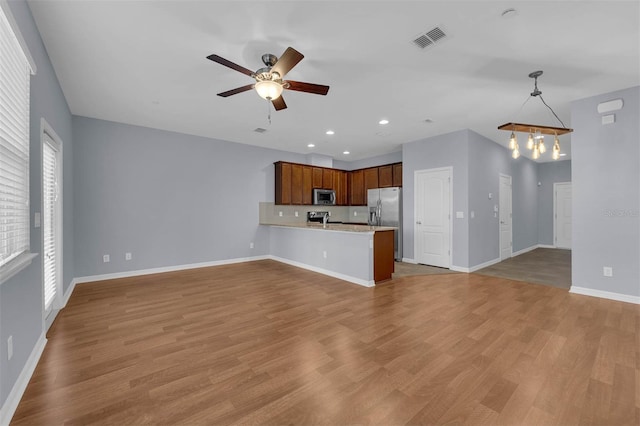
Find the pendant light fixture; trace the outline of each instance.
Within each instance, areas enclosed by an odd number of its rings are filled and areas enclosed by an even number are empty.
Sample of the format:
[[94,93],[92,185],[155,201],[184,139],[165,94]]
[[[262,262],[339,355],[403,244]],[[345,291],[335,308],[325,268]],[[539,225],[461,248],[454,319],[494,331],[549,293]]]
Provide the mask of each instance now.
[[533,97],[539,97],[542,102],[553,114],[563,127],[556,127],[512,122],[501,125],[497,129],[511,131],[511,135],[509,141],[509,149],[513,151],[512,156],[514,159],[520,156],[516,132],[528,132],[528,137],[526,147],[531,150],[533,159],[537,160],[540,156],[546,152],[546,148],[544,138],[545,134],[554,136],[554,143],[552,151],[552,159],[557,160],[560,156],[560,146],[558,136],[564,134],[573,132],[573,129],[567,128],[550,106],[543,100],[542,93],[537,86],[537,78],[544,74],[540,69],[529,74],[529,78],[534,78],[534,90],[527,99],[521,108]]

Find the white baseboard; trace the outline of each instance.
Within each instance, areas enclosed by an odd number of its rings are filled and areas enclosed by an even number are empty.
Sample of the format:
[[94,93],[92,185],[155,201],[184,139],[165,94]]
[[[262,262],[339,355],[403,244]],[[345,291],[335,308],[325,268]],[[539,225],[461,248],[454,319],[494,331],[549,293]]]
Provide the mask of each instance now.
[[404,258],[403,256],[402,261],[403,262],[413,264],[418,264],[418,262],[414,259],[408,258]]
[[593,289],[581,287],[574,286],[572,285],[569,291],[571,293],[601,298],[630,303],[636,304],[640,304],[640,296],[635,296]]
[[269,255],[267,258],[283,263],[329,276],[363,286],[368,287],[372,287],[376,285],[374,280],[369,281],[332,271],[291,260],[275,256]]
[[558,247],[554,245],[552,245],[538,244],[536,247],[537,248],[552,248],[554,249]]
[[534,245],[529,247],[512,253],[511,256],[511,257],[515,257],[520,255],[534,250],[540,247],[540,245]]
[[470,272],[470,268],[457,266],[455,265],[450,265],[449,269],[452,271],[468,273]]
[[473,266],[469,268],[469,272],[474,272],[487,267],[491,266],[500,262],[501,260],[500,258],[496,258],[478,265]]
[[145,275],[178,271],[192,269],[215,266],[269,259],[269,255],[251,257],[230,259],[215,261],[205,262],[154,268],[116,273],[80,277],[76,277],[74,280],[73,286],[77,285],[75,284],[123,278],[126,278]]
[[9,424],[14,414],[30,380],[45,347],[47,340],[43,332],[36,343],[20,374],[15,382],[0,411],[0,425],[4,426]]

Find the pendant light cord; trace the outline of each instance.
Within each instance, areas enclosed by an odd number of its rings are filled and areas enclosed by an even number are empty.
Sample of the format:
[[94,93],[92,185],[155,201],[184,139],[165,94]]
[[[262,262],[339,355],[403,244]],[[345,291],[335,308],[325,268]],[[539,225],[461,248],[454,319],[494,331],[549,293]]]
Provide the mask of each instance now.
[[553,114],[556,118],[561,124],[565,130],[567,128],[560,118],[557,115],[551,107],[546,103],[541,94],[538,95],[543,103]]

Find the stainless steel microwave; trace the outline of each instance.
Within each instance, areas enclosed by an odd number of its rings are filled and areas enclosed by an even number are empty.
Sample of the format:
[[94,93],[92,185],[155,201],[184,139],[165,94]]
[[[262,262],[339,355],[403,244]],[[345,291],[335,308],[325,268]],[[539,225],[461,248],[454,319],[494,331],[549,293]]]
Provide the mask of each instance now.
[[336,205],[336,196],[334,190],[326,189],[315,188],[313,191],[313,205]]

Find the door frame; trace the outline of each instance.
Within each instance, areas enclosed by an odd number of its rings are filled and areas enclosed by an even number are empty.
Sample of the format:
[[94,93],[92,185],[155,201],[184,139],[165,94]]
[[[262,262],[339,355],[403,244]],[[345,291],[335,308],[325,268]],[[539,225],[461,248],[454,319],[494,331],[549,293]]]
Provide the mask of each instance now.
[[453,266],[452,258],[453,258],[453,182],[453,165],[444,167],[416,170],[414,172],[414,198],[413,221],[414,256],[414,260],[417,264],[418,242],[416,229],[417,205],[418,207],[417,198],[417,190],[416,192],[418,175],[426,173],[447,171],[449,175],[449,207],[448,211],[449,219],[449,269]]
[[[553,185],[553,247],[557,249],[557,194],[558,186],[564,186],[569,185],[572,189],[572,182],[554,182]],[[570,250],[571,248],[561,247]],[[572,217],[572,223],[573,221],[573,215]]]
[[509,211],[510,217],[510,234],[511,238],[510,245],[510,254],[509,258],[513,257],[513,180],[512,176],[503,173],[499,173],[498,185],[498,232],[499,252],[499,256],[500,261],[508,259],[502,259],[502,251],[501,226],[500,219],[501,211],[502,197],[500,197],[501,182],[503,177],[507,178],[509,179],[511,196],[510,197],[510,207]]
[[[41,190],[41,205],[40,203],[41,230],[40,247],[44,248],[44,192],[42,186],[42,182],[44,175],[42,172],[42,162],[44,155],[45,135],[49,137],[57,146],[55,148],[58,152],[59,163],[56,168],[57,178],[59,183],[58,190],[59,201],[56,213],[56,245],[56,270],[57,280],[56,295],[48,313],[45,309],[43,297],[42,302],[42,318],[44,330],[48,329],[55,318],[54,312],[60,309],[63,305],[63,269],[64,265],[63,258],[63,211],[64,189],[63,175],[63,144],[61,139],[45,119],[41,117],[41,126],[40,137],[41,141],[40,152],[40,162],[41,174],[40,178]],[[41,267],[43,271],[42,283],[43,295],[44,297],[44,249],[43,252]]]

